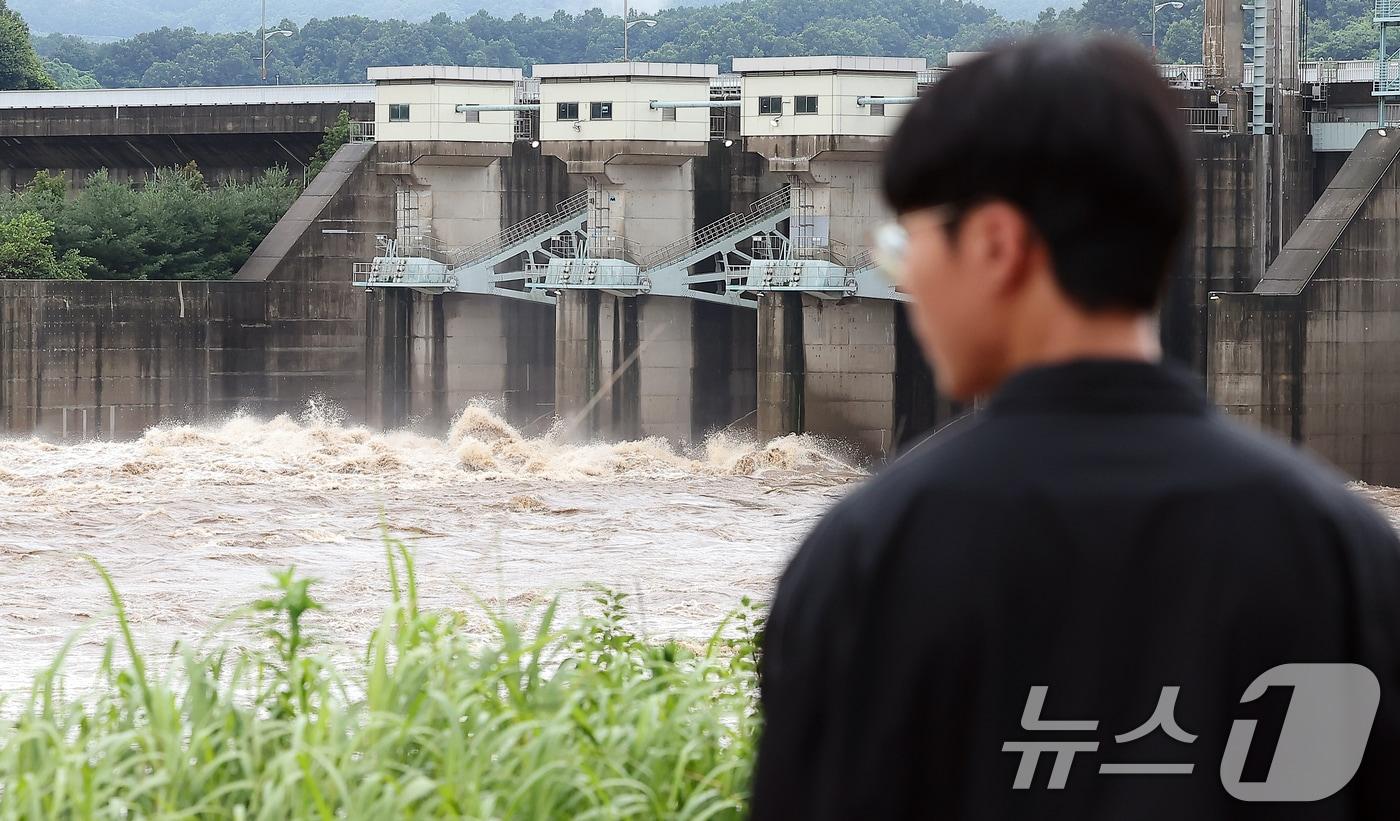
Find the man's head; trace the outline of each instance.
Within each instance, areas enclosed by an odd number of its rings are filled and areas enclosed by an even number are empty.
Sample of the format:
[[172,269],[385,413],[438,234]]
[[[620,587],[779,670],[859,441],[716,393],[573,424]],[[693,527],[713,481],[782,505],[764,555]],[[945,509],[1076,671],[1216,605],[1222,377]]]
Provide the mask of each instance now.
[[1172,94],[1140,48],[1109,38],[1082,39],[1032,38],[991,52],[949,73],[915,104],[893,138],[886,156],[884,189],[907,235],[901,286],[912,296],[911,318],[943,392],[964,400],[989,390],[1028,361],[1053,358],[1058,349],[1095,348],[1064,340],[1146,319],[1155,307],[1189,215],[1189,157]]

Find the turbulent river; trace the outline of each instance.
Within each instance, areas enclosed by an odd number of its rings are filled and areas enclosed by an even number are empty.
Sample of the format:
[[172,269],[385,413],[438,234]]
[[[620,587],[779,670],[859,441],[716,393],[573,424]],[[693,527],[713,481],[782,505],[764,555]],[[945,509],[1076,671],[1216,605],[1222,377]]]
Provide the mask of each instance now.
[[635,625],[648,636],[702,639],[746,596],[765,601],[782,566],[814,520],[861,476],[834,450],[806,437],[786,437],[762,445],[717,435],[691,453],[678,452],[660,440],[571,446],[558,437],[524,438],[484,408],[471,407],[461,415],[446,438],[367,431],[313,410],[299,418],[235,416],[217,425],[156,427],[137,440],[56,445],[33,439],[0,440],[0,692],[14,693],[53,658],[65,639],[79,630],[69,666],[76,676],[94,669],[115,624],[102,582],[83,556],[92,556],[113,575],[141,645],[160,654],[176,640],[205,637],[232,611],[264,594],[270,571],[291,566],[317,580],[312,592],[326,608],[307,617],[309,627],[333,643],[362,644],[388,601],[389,584],[381,526],[413,547],[423,603],[473,613],[472,628],[488,633],[485,607],[523,618],[557,595],[561,614],[578,613],[600,584],[629,594]]

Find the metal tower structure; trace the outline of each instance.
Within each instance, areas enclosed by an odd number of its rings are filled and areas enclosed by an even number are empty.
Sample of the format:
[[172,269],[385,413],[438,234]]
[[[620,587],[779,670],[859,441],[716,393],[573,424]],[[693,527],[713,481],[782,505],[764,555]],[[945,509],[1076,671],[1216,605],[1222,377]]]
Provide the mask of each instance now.
[[1241,7],[1249,17],[1252,33],[1252,41],[1242,45],[1251,55],[1247,83],[1250,89],[1251,106],[1249,124],[1249,133],[1255,135],[1269,134],[1269,124],[1266,117],[1268,93],[1271,85],[1268,69],[1273,57],[1270,34],[1270,24],[1271,0],[1252,0]]
[[1386,98],[1400,96],[1400,69],[1396,62],[1400,54],[1400,14],[1400,0],[1375,0],[1373,20],[1379,32],[1379,44],[1373,94],[1378,100],[1378,126],[1386,127]]

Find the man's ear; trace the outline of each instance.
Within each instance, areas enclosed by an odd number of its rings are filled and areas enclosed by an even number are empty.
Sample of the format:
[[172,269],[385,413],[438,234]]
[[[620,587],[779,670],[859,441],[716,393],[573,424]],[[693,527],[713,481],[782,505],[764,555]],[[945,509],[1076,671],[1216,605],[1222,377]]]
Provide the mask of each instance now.
[[974,244],[980,276],[999,293],[1008,293],[1022,287],[1029,275],[1033,251],[1032,244],[1033,234],[1028,222],[1020,210],[1006,202],[992,201],[975,208],[964,217],[964,238]]

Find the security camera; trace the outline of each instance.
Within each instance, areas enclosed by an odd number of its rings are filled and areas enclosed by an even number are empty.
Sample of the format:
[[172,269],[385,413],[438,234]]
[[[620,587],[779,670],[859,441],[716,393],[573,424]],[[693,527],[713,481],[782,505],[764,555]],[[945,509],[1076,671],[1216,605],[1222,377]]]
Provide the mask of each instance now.
[[770,123],[772,127],[778,127],[780,123],[780,117],[773,117]]

